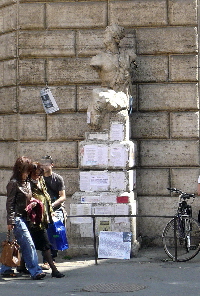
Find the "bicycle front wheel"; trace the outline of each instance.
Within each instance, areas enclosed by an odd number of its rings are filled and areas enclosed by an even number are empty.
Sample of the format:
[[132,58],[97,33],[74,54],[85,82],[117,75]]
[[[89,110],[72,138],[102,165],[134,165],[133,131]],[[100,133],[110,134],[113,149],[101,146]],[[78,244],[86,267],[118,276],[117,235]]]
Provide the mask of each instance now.
[[[175,220],[173,217],[173,219],[169,221],[164,230],[162,236],[163,241],[164,249],[167,255],[174,261],[175,261],[175,253],[177,250],[177,261],[181,262],[182,261],[187,261],[191,259],[197,255],[200,249],[200,227],[198,223],[195,219],[191,218],[190,219],[190,230],[189,234],[190,238],[190,245],[189,250],[186,246],[185,242],[185,238],[181,232],[178,224],[178,220],[177,218],[176,225],[176,231],[174,231]],[[177,248],[175,247],[176,245],[177,243]]]

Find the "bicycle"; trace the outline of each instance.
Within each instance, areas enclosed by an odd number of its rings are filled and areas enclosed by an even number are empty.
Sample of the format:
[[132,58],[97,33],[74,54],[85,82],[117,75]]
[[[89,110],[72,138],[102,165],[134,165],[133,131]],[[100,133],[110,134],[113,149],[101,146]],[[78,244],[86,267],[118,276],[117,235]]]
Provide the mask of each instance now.
[[193,198],[193,202],[196,195],[183,192],[175,188],[166,188],[171,191],[179,194],[179,200],[177,212],[174,217],[174,218],[169,221],[163,231],[162,236],[163,243],[165,252],[173,261],[177,261],[182,262],[187,261],[195,257],[198,253],[200,249],[200,226],[197,220],[192,217],[192,206],[188,204],[186,200]]

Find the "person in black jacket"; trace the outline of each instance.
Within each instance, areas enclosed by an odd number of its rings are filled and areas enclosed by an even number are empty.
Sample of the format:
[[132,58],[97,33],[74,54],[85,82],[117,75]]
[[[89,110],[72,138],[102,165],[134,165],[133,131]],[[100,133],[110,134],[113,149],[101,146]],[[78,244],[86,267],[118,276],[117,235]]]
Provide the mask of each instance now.
[[[16,239],[21,248],[22,256],[25,263],[27,269],[31,275],[32,279],[36,280],[43,279],[46,275],[38,264],[38,258],[34,243],[32,239],[29,231],[26,224],[30,221],[27,213],[26,208],[30,203],[32,198],[32,193],[28,177],[31,172],[33,168],[32,161],[28,157],[22,156],[17,159],[13,168],[13,174],[7,186],[7,200],[6,204],[7,214],[7,225],[8,231],[13,230]],[[13,277],[14,272],[9,266],[1,265],[1,275],[7,277]],[[33,202],[33,206],[35,206]]]

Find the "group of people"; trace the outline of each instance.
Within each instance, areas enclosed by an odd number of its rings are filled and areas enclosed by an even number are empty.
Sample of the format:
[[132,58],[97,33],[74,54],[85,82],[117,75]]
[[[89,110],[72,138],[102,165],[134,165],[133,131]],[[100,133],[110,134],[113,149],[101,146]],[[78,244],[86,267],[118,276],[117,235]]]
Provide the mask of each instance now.
[[[51,277],[61,278],[66,276],[60,272],[59,272],[55,264],[55,258],[57,255],[58,250],[52,250],[47,233],[48,224],[53,222],[53,218],[54,216],[65,222],[65,214],[62,205],[66,199],[64,182],[62,177],[54,172],[53,171],[53,161],[50,155],[42,158],[40,162],[34,162],[27,157],[23,156],[16,159],[13,169],[13,173],[10,180],[7,185],[7,200],[6,204],[7,216],[7,222],[8,232],[13,231],[15,238],[20,246],[21,254],[21,264],[17,267],[17,271],[26,274],[30,274],[31,278],[35,280],[43,279],[46,275],[43,269],[52,269]],[[1,275],[5,277],[15,277],[16,275],[12,267],[1,264]],[[37,251],[38,250],[42,251],[43,261],[43,265],[39,267]]]

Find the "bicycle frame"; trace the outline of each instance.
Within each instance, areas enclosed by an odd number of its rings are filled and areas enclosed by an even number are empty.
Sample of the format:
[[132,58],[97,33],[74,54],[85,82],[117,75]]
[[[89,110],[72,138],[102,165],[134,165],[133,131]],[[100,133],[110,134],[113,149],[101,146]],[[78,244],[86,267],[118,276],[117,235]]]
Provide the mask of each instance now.
[[178,223],[179,237],[180,244],[181,244],[185,243],[185,247],[188,253],[190,249],[190,228],[191,230],[190,223],[190,219],[192,216],[192,211],[191,206],[187,204],[186,199],[189,199],[191,196],[194,197],[194,195],[188,194],[181,192],[180,191],[179,198],[179,204],[177,212]]
[[191,205],[187,203],[187,199],[190,199],[191,197],[195,198],[195,194],[189,194],[175,188],[167,188],[172,192],[178,193],[179,195],[178,209],[173,219],[168,222],[163,231],[162,238],[163,238],[164,248],[165,251],[170,258],[176,261],[185,261],[189,260],[195,256],[199,252],[200,248],[200,225],[196,220],[192,218],[192,209]]

